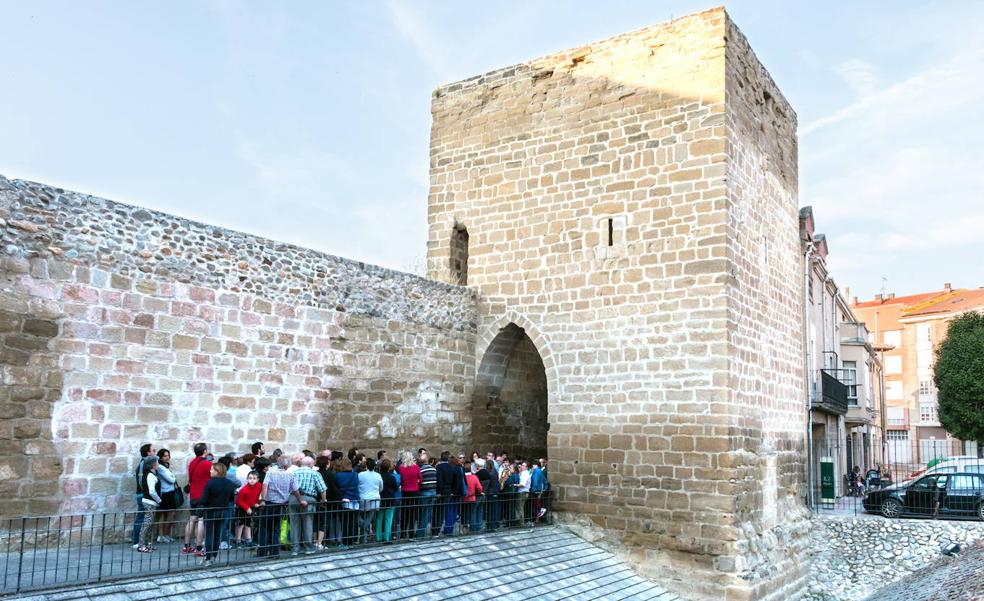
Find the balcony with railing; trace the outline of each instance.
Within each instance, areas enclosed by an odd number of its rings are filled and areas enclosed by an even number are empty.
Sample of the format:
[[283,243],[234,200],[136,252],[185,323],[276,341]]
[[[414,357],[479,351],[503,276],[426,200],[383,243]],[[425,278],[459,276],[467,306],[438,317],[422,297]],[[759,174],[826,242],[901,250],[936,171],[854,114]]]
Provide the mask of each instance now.
[[814,382],[814,391],[812,395],[811,409],[838,415],[845,415],[848,411],[848,386],[843,382],[845,370],[829,369],[823,369],[818,371],[818,376]]

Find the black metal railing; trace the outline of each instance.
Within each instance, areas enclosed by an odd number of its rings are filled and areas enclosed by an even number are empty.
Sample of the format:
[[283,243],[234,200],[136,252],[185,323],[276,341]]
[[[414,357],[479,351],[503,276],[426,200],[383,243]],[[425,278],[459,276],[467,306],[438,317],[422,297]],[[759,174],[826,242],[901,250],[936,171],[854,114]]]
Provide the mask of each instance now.
[[846,414],[848,410],[848,387],[838,377],[837,372],[842,370],[834,370],[822,369],[819,375],[820,389],[815,396],[812,404],[813,408],[840,415]]
[[813,441],[814,480],[810,483],[814,510],[818,512],[831,512],[855,515],[865,513],[883,515],[887,517],[934,517],[940,519],[984,519],[984,457],[975,457],[976,449],[968,450],[960,440],[888,440],[874,448],[865,448],[864,443],[844,444],[836,440]]
[[[148,574],[156,575],[217,565],[229,565],[304,554],[329,553],[333,550],[538,526],[552,522],[552,497],[549,492],[478,495],[472,503],[459,497],[419,496],[393,500],[315,503],[305,506],[295,503],[259,506],[253,515],[238,514],[233,507],[200,510],[193,516],[187,508],[169,512],[125,512],[12,518],[0,522],[1,594],[94,583]],[[192,550],[182,544],[187,532]],[[139,517],[143,521],[138,533],[135,527]]]

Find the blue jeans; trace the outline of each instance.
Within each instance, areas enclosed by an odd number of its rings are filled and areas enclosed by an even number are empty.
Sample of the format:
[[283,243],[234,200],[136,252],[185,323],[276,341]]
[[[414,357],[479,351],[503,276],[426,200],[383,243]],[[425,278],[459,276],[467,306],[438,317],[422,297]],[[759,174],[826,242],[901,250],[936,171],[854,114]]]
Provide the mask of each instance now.
[[142,493],[136,493],[134,496],[138,513],[136,514],[132,536],[132,544],[138,544],[145,514],[142,500],[143,496]]
[[474,503],[468,503],[468,515],[469,529],[474,532],[481,530],[482,526],[485,501],[484,497],[479,496]]
[[444,518],[443,533],[446,535],[452,535],[454,532],[454,527],[457,520],[458,513],[459,499],[458,497],[449,496],[443,498],[446,499],[446,505],[444,509]]
[[423,491],[417,499],[419,508],[419,520],[417,524],[416,537],[421,538],[428,535],[433,512],[436,495],[436,491]]
[[228,508],[222,514],[220,542],[229,543],[231,530],[230,525],[235,512],[235,504],[230,504]]

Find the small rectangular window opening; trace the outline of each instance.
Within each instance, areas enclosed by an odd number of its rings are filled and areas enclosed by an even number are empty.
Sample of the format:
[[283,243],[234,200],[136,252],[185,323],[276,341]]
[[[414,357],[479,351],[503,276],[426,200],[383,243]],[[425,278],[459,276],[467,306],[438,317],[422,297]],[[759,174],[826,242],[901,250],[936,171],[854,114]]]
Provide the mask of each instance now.
[[613,219],[608,217],[607,224],[608,228],[608,232],[607,245],[610,247],[614,245],[614,232]]

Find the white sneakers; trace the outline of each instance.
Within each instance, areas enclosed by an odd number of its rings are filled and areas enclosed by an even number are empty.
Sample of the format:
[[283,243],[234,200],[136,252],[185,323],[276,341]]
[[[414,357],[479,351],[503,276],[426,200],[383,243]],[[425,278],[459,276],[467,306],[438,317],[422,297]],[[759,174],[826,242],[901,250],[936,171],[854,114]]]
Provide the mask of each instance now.
[[226,542],[224,541],[220,543],[219,549],[222,550],[228,550],[229,548],[229,544]]

